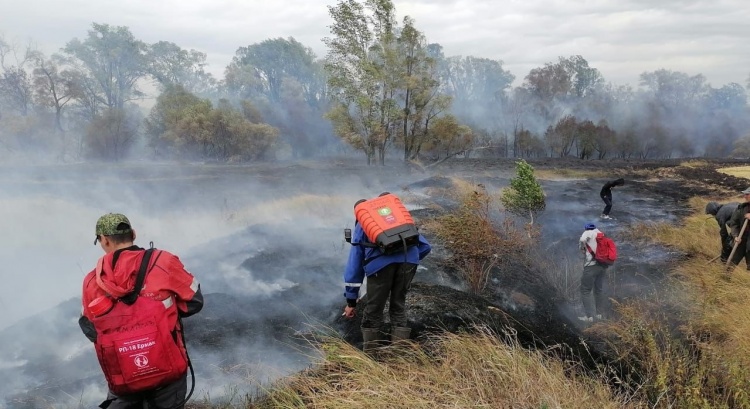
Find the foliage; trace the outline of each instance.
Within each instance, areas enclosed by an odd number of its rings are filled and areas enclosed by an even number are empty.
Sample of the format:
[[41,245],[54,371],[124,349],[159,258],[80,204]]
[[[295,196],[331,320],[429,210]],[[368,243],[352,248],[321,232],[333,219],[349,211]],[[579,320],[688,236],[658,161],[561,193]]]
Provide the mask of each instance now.
[[512,178],[510,182],[510,186],[504,189],[501,194],[501,201],[505,209],[513,213],[524,217],[529,216],[532,223],[536,213],[543,211],[546,205],[545,195],[543,189],[534,176],[534,168],[524,160],[522,159],[516,162],[516,177]]
[[516,139],[516,147],[518,156],[522,157],[543,156],[545,153],[544,142],[538,137],[532,134],[529,130],[521,129],[516,134],[515,141]]
[[475,293],[483,292],[493,272],[511,260],[522,260],[528,252],[530,243],[521,231],[517,230],[510,219],[497,221],[498,214],[493,212],[493,200],[482,186],[474,186],[458,179],[452,191],[459,201],[459,207],[454,211],[431,221],[426,224],[427,228],[434,232],[446,245],[451,254],[448,263],[459,272],[471,291]]
[[79,97],[83,92],[76,81],[73,73],[63,68],[67,61],[62,55],[53,55],[49,60],[40,55],[37,58],[37,65],[33,72],[33,82],[35,90],[35,97],[38,104],[54,109],[55,115],[55,131],[64,132],[62,124],[63,110],[68,103],[74,98]]
[[112,160],[117,161],[126,157],[137,138],[140,119],[136,117],[132,111],[112,108],[105,111],[103,115],[97,118],[90,123],[86,131],[85,139],[87,148],[87,157],[97,160]]
[[746,301],[750,295],[750,281],[746,274],[732,274],[731,280],[724,279],[724,267],[717,263],[706,264],[719,249],[715,222],[707,223],[704,211],[707,199],[691,199],[690,204],[694,212],[680,227],[670,223],[641,224],[635,227],[632,235],[675,247],[693,257],[677,265],[662,286],[637,302],[624,302],[616,307],[621,318],[600,329],[602,334],[621,359],[621,363],[634,369],[633,383],[636,394],[655,408],[683,407],[688,408],[750,408],[750,397],[746,392],[750,382],[748,353],[750,346],[746,335],[750,329]]
[[314,367],[278,384],[269,391],[266,399],[258,403],[257,408],[283,407],[288,408],[436,408],[636,408],[636,404],[628,402],[625,396],[618,396],[609,390],[604,379],[592,379],[582,375],[574,364],[552,358],[542,353],[523,349],[511,335],[504,338],[481,329],[475,334],[455,334],[445,333],[430,339],[428,347],[408,346],[395,351],[385,350],[383,359],[376,361],[339,339],[327,339],[321,346],[323,359]]
[[254,121],[258,119],[251,103],[244,103],[241,112],[230,105],[228,101],[222,100],[217,108],[213,108],[211,101],[201,99],[188,92],[180,86],[168,86],[165,91],[158,99],[145,122],[147,135],[151,138],[149,144],[159,154],[167,151],[190,157],[226,161],[268,160],[277,144],[278,130],[268,124],[251,122],[245,115],[249,115]]
[[136,39],[127,27],[93,23],[86,38],[82,41],[76,38],[67,43],[64,49],[65,53],[78,60],[83,65],[79,69],[84,76],[89,76],[93,80],[90,84],[91,88],[80,86],[90,92],[90,97],[98,103],[108,108],[122,109],[127,102],[144,97],[143,92],[138,88],[140,80],[146,77],[148,73],[148,66],[147,45],[143,42]]
[[[322,78],[315,61],[315,56],[312,50],[291,37],[287,39],[280,38],[270,39],[238,49],[230,67],[234,69],[246,69],[254,79],[256,90],[274,102],[280,102],[282,97],[282,85],[285,80],[291,79],[300,84],[304,89],[304,99],[309,102],[316,102],[322,85]],[[230,89],[238,90],[245,86],[239,79],[243,77],[233,76],[228,85]],[[246,93],[245,97],[252,96]]]
[[281,138],[292,148],[292,154],[296,157],[309,157],[326,147],[332,141],[330,126],[323,116],[328,107],[328,93],[324,71],[321,63],[310,48],[291,38],[285,39],[270,39],[238,49],[226,72],[226,81],[227,91],[235,97],[251,103],[258,115],[264,117],[263,121],[279,129]]
[[395,31],[396,27],[394,4],[389,0],[366,0],[363,4],[354,0],[340,1],[336,7],[329,6],[329,12],[334,22],[330,27],[332,36],[323,39],[329,49],[325,59],[325,68],[328,74],[328,82],[335,105],[332,112],[326,117],[332,120],[337,135],[348,141],[355,141],[355,147],[365,152],[368,164],[373,164],[376,152],[380,163],[384,164],[385,148],[392,138],[399,113],[395,98],[396,90],[399,80],[396,53],[397,47]]
[[435,119],[433,124],[428,134],[428,138],[418,150],[422,152],[438,159],[442,157],[450,157],[470,149],[474,143],[474,136],[472,130],[468,126],[459,124],[456,118],[452,115],[446,115]]
[[204,70],[207,57],[205,53],[195,50],[184,50],[176,44],[165,41],[160,41],[149,46],[147,51],[148,65],[148,73],[163,87],[174,85],[180,85],[191,93],[206,94],[216,87],[216,80]]
[[733,149],[730,155],[737,158],[750,158],[750,136],[745,136],[740,138],[735,141],[733,145]]

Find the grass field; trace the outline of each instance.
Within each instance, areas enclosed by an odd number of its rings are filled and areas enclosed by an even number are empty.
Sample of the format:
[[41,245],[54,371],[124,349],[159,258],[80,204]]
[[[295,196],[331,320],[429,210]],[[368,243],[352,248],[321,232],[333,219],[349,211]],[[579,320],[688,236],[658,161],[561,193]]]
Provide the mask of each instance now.
[[729,167],[717,169],[720,172],[728,174],[733,176],[745,178],[750,180],[750,166],[739,166],[737,167]]

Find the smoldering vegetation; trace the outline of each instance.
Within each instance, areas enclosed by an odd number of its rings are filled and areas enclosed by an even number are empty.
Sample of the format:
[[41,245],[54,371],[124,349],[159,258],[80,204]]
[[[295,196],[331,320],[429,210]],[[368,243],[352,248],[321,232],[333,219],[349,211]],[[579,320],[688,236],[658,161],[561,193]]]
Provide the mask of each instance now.
[[10,407],[75,406],[78,399],[88,404],[104,395],[102,379],[89,343],[77,329],[81,280],[102,253],[93,243],[93,224],[99,215],[111,211],[127,213],[134,226],[139,246],[153,245],[177,253],[190,271],[200,279],[206,296],[206,309],[186,322],[188,340],[199,383],[195,396],[225,396],[227,389],[239,384],[247,394],[260,384],[305,366],[309,359],[303,342],[295,341],[295,334],[313,325],[329,322],[338,309],[343,293],[341,278],[347,251],[341,229],[353,225],[352,206],[356,199],[399,188],[414,178],[398,169],[355,172],[346,166],[283,166],[218,168],[209,166],[160,166],[127,164],[98,170],[95,176],[90,166],[10,167],[3,185],[2,205],[6,212],[5,227],[16,239],[4,248],[6,264],[1,278],[9,288],[19,289],[2,297],[5,312],[2,323],[2,378],[11,380],[2,386],[2,394]]
[[[537,223],[543,228],[526,264],[504,255],[485,291],[474,293],[454,265],[448,262],[451,253],[426,222],[456,210],[461,205],[455,193],[465,188],[499,192],[512,174],[510,161],[505,168],[481,173],[469,180],[453,175],[454,170],[425,173],[401,167],[365,169],[343,163],[261,166],[223,168],[191,165],[161,167],[132,164],[110,167],[94,181],[87,166],[17,169],[5,184],[6,202],[17,201],[47,209],[36,218],[22,217],[29,207],[18,208],[8,218],[20,241],[5,251],[23,255],[22,246],[42,257],[6,258],[13,264],[3,279],[13,286],[30,290],[4,296],[4,303],[19,306],[0,332],[3,378],[14,379],[1,387],[8,407],[76,406],[80,402],[94,403],[104,395],[104,384],[92,349],[78,327],[80,281],[102,252],[91,244],[94,220],[104,211],[122,211],[131,218],[142,246],[153,240],[157,247],[176,252],[201,282],[207,299],[204,311],[184,322],[197,380],[195,398],[237,403],[279,378],[306,368],[319,352],[308,341],[322,334],[338,334],[355,345],[360,341],[357,321],[344,321],[340,316],[343,298],[342,273],[348,249],[340,230],[353,225],[352,206],[357,199],[390,191],[403,196],[434,246],[433,253],[420,268],[409,301],[413,306],[408,316],[416,338],[440,330],[463,331],[475,324],[489,324],[497,330],[513,328],[525,345],[566,343],[581,357],[584,353],[578,342],[582,329],[576,322],[580,256],[576,243],[583,224],[600,213],[600,204],[593,192],[604,180],[543,181],[549,205]],[[622,260],[607,284],[621,298],[636,296],[652,288],[670,256],[666,249],[653,245],[648,252],[638,251],[636,243],[622,240]],[[671,199],[658,196],[636,185],[618,195],[619,220],[600,227],[616,238],[629,224],[648,219],[675,220]],[[66,239],[33,241],[38,232],[51,227]],[[52,252],[62,244],[76,250],[73,254]],[[15,274],[22,268],[35,274]],[[50,287],[55,278],[65,283]],[[503,217],[496,207],[492,217]]]

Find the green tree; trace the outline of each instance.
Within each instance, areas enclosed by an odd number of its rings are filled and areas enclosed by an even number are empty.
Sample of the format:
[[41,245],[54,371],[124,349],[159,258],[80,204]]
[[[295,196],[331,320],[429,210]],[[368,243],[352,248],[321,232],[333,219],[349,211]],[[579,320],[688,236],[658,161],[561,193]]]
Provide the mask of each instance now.
[[250,101],[267,123],[279,129],[281,138],[292,148],[292,154],[296,157],[311,156],[327,144],[330,128],[323,116],[328,107],[325,73],[322,63],[317,60],[312,50],[292,38],[284,39],[278,38],[268,40],[238,49],[226,73],[226,87],[234,97]]
[[64,48],[64,52],[80,61],[82,70],[82,76],[89,77],[94,81],[80,85],[82,89],[88,89],[91,93],[91,97],[98,103],[110,108],[122,109],[128,101],[141,98],[144,94],[138,89],[138,82],[147,76],[149,71],[147,51],[149,47],[143,42],[136,39],[127,27],[93,23],[87,37],[82,41],[76,38],[68,42]]
[[413,19],[406,17],[403,22],[404,26],[399,35],[398,42],[400,49],[402,76],[400,96],[400,102],[403,106],[402,127],[402,133],[398,143],[403,144],[405,161],[415,159],[421,150],[422,145],[427,141],[432,121],[449,108],[451,101],[450,97],[439,92],[440,85],[438,67],[438,60],[443,59],[441,46],[434,44],[426,44],[424,36],[415,26]]
[[380,164],[384,163],[385,148],[395,130],[395,121],[399,116],[398,107],[394,99],[397,78],[394,74],[395,54],[395,33],[396,25],[393,3],[389,0],[366,0],[363,4],[353,0],[342,0],[334,7],[329,5],[329,12],[334,22],[330,27],[332,36],[323,39],[329,50],[325,59],[325,68],[329,76],[328,81],[335,107],[326,115],[332,121],[337,135],[365,153],[368,165],[373,163],[374,155],[379,152]]
[[[305,46],[291,37],[287,39],[280,38],[263,40],[263,42],[239,48],[230,66],[232,70],[245,70],[247,74],[231,76],[227,85],[232,90],[238,91],[247,86],[243,82],[250,78],[255,89],[264,95],[271,101],[277,103],[282,100],[282,84],[287,79],[294,79],[302,88],[306,101],[317,101],[323,80],[317,64],[315,55],[311,48]],[[247,97],[251,95],[243,95]]]
[[148,72],[163,88],[170,85],[180,85],[191,93],[205,94],[210,92],[217,86],[216,81],[211,74],[205,71],[207,54],[194,50],[186,50],[173,43],[165,41],[161,41],[147,47]]
[[523,217],[529,217],[530,224],[533,224],[535,215],[544,210],[546,203],[544,191],[534,176],[534,168],[524,160],[521,159],[516,162],[516,176],[511,179],[509,187],[503,189],[501,193],[501,201],[506,210]]
[[186,111],[198,105],[203,105],[202,109],[198,108],[191,112],[204,112],[211,109],[211,105],[209,101],[201,99],[188,91],[181,85],[166,85],[165,89],[158,97],[148,116],[144,122],[146,135],[148,139],[148,145],[154,149],[156,154],[161,154],[178,147],[185,148],[185,142],[181,136],[174,134],[178,123],[187,115]]
[[199,98],[177,85],[170,85],[158,99],[145,122],[146,132],[150,139],[150,146],[154,147],[158,153],[169,153],[183,157],[207,160],[232,161],[265,160],[271,157],[277,144],[279,130],[267,124],[251,122],[259,119],[253,111],[254,107],[246,100],[242,105],[242,110],[235,109],[226,99],[221,99],[215,109],[208,99]]

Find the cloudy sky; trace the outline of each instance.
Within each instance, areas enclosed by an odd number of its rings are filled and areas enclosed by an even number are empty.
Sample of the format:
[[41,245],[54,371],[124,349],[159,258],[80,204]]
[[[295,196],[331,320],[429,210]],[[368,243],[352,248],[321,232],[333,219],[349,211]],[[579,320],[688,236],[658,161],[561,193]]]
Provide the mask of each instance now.
[[[468,0],[394,0],[399,20],[406,15],[412,16],[429,41],[443,44],[447,56],[470,55],[502,60],[520,83],[530,69],[555,61],[560,56],[581,55],[602,72],[606,79],[615,83],[637,85],[639,73],[665,68],[694,75],[702,73],[715,88],[734,81],[745,86],[750,72],[750,3],[746,0]],[[45,52],[55,51],[74,37],[84,38],[92,22],[128,26],[137,38],[150,43],[163,40],[207,53],[211,72],[219,77],[237,48],[275,37],[293,37],[314,50],[320,58],[326,54],[321,39],[329,34],[330,19],[326,6],[336,4],[336,0],[51,0],[0,0],[0,32],[8,39],[21,43],[32,40]]]

